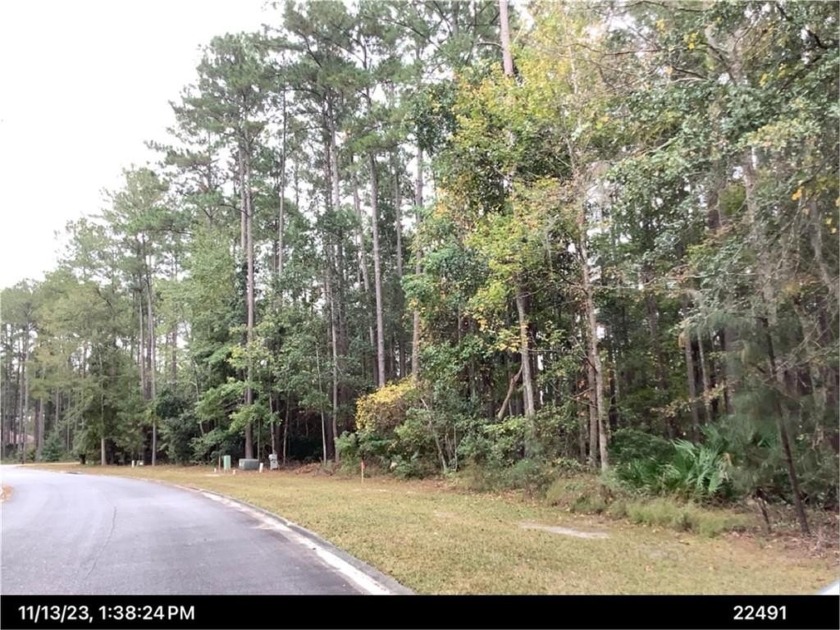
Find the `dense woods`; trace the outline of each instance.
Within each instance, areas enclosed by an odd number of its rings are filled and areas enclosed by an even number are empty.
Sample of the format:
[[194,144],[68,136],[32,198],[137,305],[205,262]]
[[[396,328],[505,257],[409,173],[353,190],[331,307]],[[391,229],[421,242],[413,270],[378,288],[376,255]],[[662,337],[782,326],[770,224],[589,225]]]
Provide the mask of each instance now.
[[193,81],[172,104],[173,124],[152,143],[160,162],[126,170],[122,188],[109,193],[102,210],[66,225],[60,265],[41,280],[23,282],[2,292],[2,442],[4,459],[53,459],[73,455],[104,463],[215,462],[221,454],[359,466],[359,462],[402,476],[435,475],[471,467],[535,485],[567,470],[599,469],[631,488],[717,502],[749,497],[791,503],[807,533],[806,507],[836,507],[838,479],[838,16],[837,4],[818,2],[536,2],[508,7],[506,0],[278,4],[267,13],[264,32],[219,36],[207,45]]

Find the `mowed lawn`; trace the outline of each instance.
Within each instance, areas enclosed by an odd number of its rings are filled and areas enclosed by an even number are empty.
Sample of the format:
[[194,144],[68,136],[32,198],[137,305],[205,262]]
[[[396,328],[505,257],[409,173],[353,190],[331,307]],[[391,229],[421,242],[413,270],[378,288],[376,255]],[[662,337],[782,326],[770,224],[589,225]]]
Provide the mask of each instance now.
[[[155,480],[215,491],[256,505],[302,525],[420,593],[451,594],[680,594],[813,593],[837,578],[838,568],[834,554],[820,558],[751,536],[725,536],[710,538],[592,516],[576,515],[515,496],[460,492],[444,481],[402,481],[385,478],[365,479],[290,472],[215,474],[212,468],[159,466],[139,468],[63,465],[48,468],[95,474],[114,474]],[[576,534],[606,534],[606,537],[579,538]]]

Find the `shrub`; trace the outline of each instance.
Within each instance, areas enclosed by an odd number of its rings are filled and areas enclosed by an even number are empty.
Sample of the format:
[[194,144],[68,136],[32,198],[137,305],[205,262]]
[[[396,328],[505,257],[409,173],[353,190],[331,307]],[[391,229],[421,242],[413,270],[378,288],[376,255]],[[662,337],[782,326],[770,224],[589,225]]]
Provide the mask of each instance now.
[[562,468],[569,472],[582,469],[576,461],[568,457],[566,446],[572,431],[578,432],[577,420],[565,406],[558,407],[546,404],[535,416],[533,420],[534,431],[530,432],[529,422],[522,416],[509,416],[500,421],[488,423],[484,417],[470,418],[463,428],[463,437],[458,448],[458,453],[463,459],[495,468],[515,466],[528,453],[529,459],[540,459],[553,464],[558,470]]
[[358,400],[356,411],[356,434],[343,436],[338,443],[339,452],[356,466],[362,458],[366,463],[395,472],[398,476],[407,477],[420,476],[431,467],[420,461],[429,458],[433,460],[434,440],[422,411],[414,407],[419,403],[420,393],[417,380],[407,378],[384,386]]
[[418,478],[423,478],[435,474],[437,469],[432,462],[428,459],[415,454],[407,458],[398,454],[392,461],[389,468],[394,475],[401,479]]
[[524,454],[527,426],[526,419],[522,416],[512,416],[494,424],[484,425],[483,430],[488,450],[486,457],[488,464],[493,467],[507,467],[512,466],[521,461]]
[[200,431],[197,418],[193,412],[188,410],[180,412],[176,416],[166,417],[160,422],[160,434],[159,438],[161,450],[165,451],[167,456],[173,463],[182,464],[189,463],[195,459],[194,449],[195,439],[200,438]]
[[584,510],[583,506],[589,502],[589,498],[593,496],[600,496],[602,489],[602,483],[599,478],[588,474],[575,475],[577,476],[555,478],[545,491],[545,499],[551,505],[562,507],[572,510],[577,506],[578,511]]
[[663,464],[670,460],[673,455],[673,444],[667,440],[655,435],[634,429],[619,429],[613,433],[610,445],[610,454],[615,464],[619,465],[635,461],[646,460]]
[[642,459],[626,462],[615,467],[615,474],[618,479],[630,487],[636,489],[641,489],[653,493],[657,493],[662,489],[661,476],[666,464],[652,459]]
[[358,467],[360,458],[359,451],[359,442],[357,433],[345,432],[335,440],[335,446],[338,453],[343,468],[351,469],[354,471]]
[[407,378],[381,387],[372,393],[362,397],[357,401],[356,414],[356,428],[361,431],[367,431],[371,433],[384,433],[395,428],[405,421],[408,409],[417,401],[418,393],[415,379]]
[[522,459],[511,466],[487,465],[480,465],[473,462],[460,474],[460,479],[468,488],[478,491],[494,491],[523,490],[531,495],[543,495],[551,485],[556,476],[556,472],[551,464],[537,459]]
[[[724,428],[731,447],[733,465],[731,472],[733,492],[747,496],[753,496],[758,492],[768,499],[789,502],[793,496],[777,428],[772,418],[757,422],[746,415],[736,415]],[[792,454],[796,463],[801,490],[807,503],[827,510],[837,510],[837,481],[838,455],[827,442],[814,444],[811,439],[792,439]]]
[[684,440],[676,440],[674,444],[676,451],[674,458],[663,469],[661,478],[663,487],[685,497],[703,501],[730,494],[729,460],[722,451],[720,444],[697,444]]
[[505,486],[511,489],[521,489],[531,494],[543,494],[555,477],[554,469],[550,464],[534,459],[522,459],[504,472],[503,477]]
[[558,405],[548,403],[536,412],[534,421],[535,427],[534,443],[531,451],[541,453],[546,459],[557,458],[567,461],[577,461],[572,459],[577,453],[579,433],[580,429],[576,403],[569,398],[564,404]]
[[42,457],[45,462],[58,462],[67,457],[62,440],[57,431],[53,431],[47,438],[42,449]]
[[673,493],[692,500],[708,501],[732,498],[734,491],[731,474],[731,456],[728,451],[729,445],[724,436],[713,427],[707,427],[704,431],[706,442],[699,444],[681,439],[669,441],[634,430],[616,431],[615,459],[616,463],[612,474],[626,487],[652,494]]
[[556,473],[562,476],[567,475],[571,475],[573,476],[587,472],[588,468],[586,465],[575,459],[563,457],[560,457],[552,461],[552,465]]
[[231,455],[241,451],[238,436],[230,434],[222,428],[215,428],[202,435],[191,439],[190,444],[193,454],[194,461],[198,462],[205,461],[214,462],[223,455]]
[[492,489],[489,481],[486,469],[481,465],[471,461],[458,472],[456,479],[462,486],[472,491],[481,492],[487,491]]

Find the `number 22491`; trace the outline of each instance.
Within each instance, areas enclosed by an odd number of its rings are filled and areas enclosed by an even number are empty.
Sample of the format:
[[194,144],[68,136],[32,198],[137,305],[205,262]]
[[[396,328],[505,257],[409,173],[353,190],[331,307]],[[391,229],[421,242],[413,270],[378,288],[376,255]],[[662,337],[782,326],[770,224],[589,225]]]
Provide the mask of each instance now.
[[772,621],[777,619],[782,620],[786,620],[786,606],[776,606],[772,605],[768,606],[746,606],[736,605],[734,608],[734,615],[733,620],[741,620],[745,621],[758,620],[767,620]]

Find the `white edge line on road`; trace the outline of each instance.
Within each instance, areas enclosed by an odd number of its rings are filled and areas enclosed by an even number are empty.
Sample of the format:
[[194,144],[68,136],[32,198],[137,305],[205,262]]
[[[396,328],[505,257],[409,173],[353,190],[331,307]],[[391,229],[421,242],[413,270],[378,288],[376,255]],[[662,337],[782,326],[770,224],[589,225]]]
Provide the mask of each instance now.
[[318,557],[327,564],[332,567],[365,592],[374,595],[391,595],[391,591],[366,574],[322,546],[272,518],[258,511],[220,496],[200,491],[202,495],[208,498],[234,508],[249,515],[259,521],[264,525],[281,533],[288,538],[299,544],[304,545],[315,551]]

